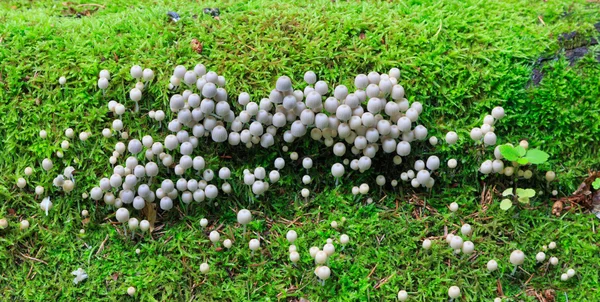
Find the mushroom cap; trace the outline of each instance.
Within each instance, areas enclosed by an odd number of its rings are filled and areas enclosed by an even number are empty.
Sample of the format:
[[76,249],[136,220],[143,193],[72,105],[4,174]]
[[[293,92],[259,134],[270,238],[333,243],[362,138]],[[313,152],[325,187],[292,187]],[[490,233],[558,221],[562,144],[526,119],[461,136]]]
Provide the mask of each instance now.
[[219,235],[218,231],[211,231],[209,235],[209,238],[211,242],[215,243],[219,241],[220,239],[220,233]]
[[237,216],[238,223],[243,224],[241,225],[246,225],[251,222],[252,218],[252,215],[250,211],[246,209],[240,209],[242,210],[238,211]]
[[536,254],[536,261],[539,262],[543,262],[545,260],[546,256],[547,255],[543,252],[540,252]]
[[448,290],[448,294],[450,298],[455,299],[459,297],[460,297],[460,288],[456,286],[451,286]]
[[331,171],[332,175],[336,178],[343,176],[345,169],[343,165],[339,163],[336,163],[332,166]]
[[468,254],[472,254],[474,251],[474,246],[473,242],[469,241],[465,241],[463,244],[462,248],[462,252],[468,255]]
[[312,71],[307,71],[304,75],[303,80],[310,85],[316,84],[317,78],[316,74]]
[[116,218],[120,223],[124,223],[129,221],[129,211],[125,208],[119,208],[116,212],[115,216]]
[[210,267],[207,263],[203,263],[200,265],[200,269],[201,273],[206,274],[209,272]]
[[489,271],[491,272],[496,270],[498,267],[498,265],[496,261],[492,259],[488,261],[486,266],[488,270]]
[[487,132],[484,136],[484,138],[483,139],[485,144],[491,146],[491,145],[495,145],[497,141],[497,137],[496,137],[495,133],[491,132]]
[[293,243],[297,238],[297,234],[296,231],[292,230],[289,230],[286,235],[286,239],[287,239],[289,243]]
[[510,262],[514,265],[522,265],[524,262],[525,258],[525,254],[520,250],[516,250],[512,252],[510,256]]
[[331,272],[330,268],[326,266],[321,266],[317,268],[315,272],[318,277],[322,280],[326,280],[330,278]]
[[462,238],[460,236],[454,235],[456,236],[453,236],[450,242],[450,245],[454,250],[462,248],[464,243]]
[[281,92],[285,92],[292,91],[292,85],[291,80],[289,77],[285,76],[282,76],[278,78],[276,82],[276,89]]
[[259,249],[260,247],[260,241],[257,239],[251,239],[249,242],[249,246],[250,250],[254,251]]
[[458,136],[456,132],[452,131],[451,131],[447,133],[445,138],[447,143],[450,145],[455,144],[458,140]]
[[398,300],[402,302],[407,300],[408,298],[408,293],[404,290],[400,290],[398,293]]

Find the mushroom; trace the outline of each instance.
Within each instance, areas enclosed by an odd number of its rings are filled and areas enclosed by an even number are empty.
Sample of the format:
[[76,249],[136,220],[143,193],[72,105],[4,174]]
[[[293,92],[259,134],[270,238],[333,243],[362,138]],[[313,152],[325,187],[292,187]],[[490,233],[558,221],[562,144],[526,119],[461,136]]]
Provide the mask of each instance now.
[[316,268],[315,273],[316,274],[318,278],[322,280],[322,287],[324,284],[325,280],[326,280],[330,277],[331,273],[331,271],[329,267],[325,266],[320,266]]
[[399,301],[403,302],[408,300],[408,294],[405,290],[401,290],[399,291],[397,296]]
[[297,238],[297,234],[296,231],[292,230],[289,230],[286,235],[286,239],[287,239],[289,243],[294,243]]
[[549,249],[555,249],[556,247],[556,243],[554,242],[550,242],[548,246]]
[[551,265],[555,266],[559,264],[558,263],[559,261],[557,257],[551,257],[549,261]]
[[129,211],[125,208],[119,208],[116,212],[115,216],[118,221],[119,222],[123,224],[123,225],[125,236],[127,236],[126,228],[124,223],[129,221]]
[[514,268],[511,275],[514,275],[517,269],[517,267],[523,264],[525,259],[525,255],[522,251],[518,250],[516,250],[512,252],[510,256],[510,261],[514,266]]
[[249,247],[252,252],[253,253],[260,248],[260,241],[257,239],[251,239],[249,242]]
[[431,240],[427,239],[425,239],[424,241],[423,239],[422,245],[423,249],[428,250],[431,248],[432,244]]
[[458,140],[458,136],[456,132],[452,131],[451,131],[447,133],[445,138],[447,143],[450,145],[451,145],[455,144]]
[[451,286],[448,290],[448,294],[451,299],[450,301],[452,301],[457,298],[460,297],[461,293],[460,292],[460,288],[456,286]]
[[209,233],[209,238],[212,243],[216,246],[217,244],[220,240],[220,233],[219,235],[218,231],[211,231],[210,235]]
[[20,223],[20,230],[25,230],[25,229],[29,228],[30,224],[28,220],[22,220]]
[[128,287],[127,292],[128,295],[132,297],[135,295],[136,291],[135,287],[131,286],[132,287]]
[[498,269],[498,262],[495,262],[497,261],[493,259],[489,261],[488,260],[487,267],[488,271],[492,272]]
[[536,254],[536,261],[539,262],[543,262],[545,260],[546,256],[547,255],[543,252],[540,252]]
[[200,270],[202,274],[207,274],[209,272],[210,266],[206,263],[202,263],[200,266]]

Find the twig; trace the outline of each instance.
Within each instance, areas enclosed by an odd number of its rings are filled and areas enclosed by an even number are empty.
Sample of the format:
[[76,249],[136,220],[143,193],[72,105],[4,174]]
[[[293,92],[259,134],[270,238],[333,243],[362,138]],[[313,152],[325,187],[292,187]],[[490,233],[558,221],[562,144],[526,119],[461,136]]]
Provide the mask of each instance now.
[[30,256],[24,255],[26,254],[19,253],[21,256],[27,259],[38,262],[42,263],[46,265],[48,265],[48,263],[40,259],[35,258]]
[[96,256],[97,256],[103,251],[105,244],[109,237],[110,236],[106,235],[105,239],[104,239],[95,255]]
[[377,267],[378,264],[376,264],[368,275],[367,278],[370,278],[371,276],[374,272]]
[[105,6],[103,5],[92,3],[89,3],[85,4],[81,4],[75,5],[79,7],[82,6],[93,6],[101,8],[105,8]]

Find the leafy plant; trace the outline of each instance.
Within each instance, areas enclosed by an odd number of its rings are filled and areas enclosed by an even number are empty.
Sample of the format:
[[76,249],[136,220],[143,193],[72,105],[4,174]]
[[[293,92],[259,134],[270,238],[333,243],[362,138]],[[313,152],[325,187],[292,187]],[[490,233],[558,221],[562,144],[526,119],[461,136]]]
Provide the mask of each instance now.
[[499,150],[504,158],[510,161],[515,161],[521,165],[525,165],[529,163],[536,164],[541,164],[546,162],[549,158],[549,154],[545,152],[538,149],[531,149],[527,150],[520,145],[515,147],[508,144],[499,146]]
[[[525,204],[529,204],[531,198],[535,196],[536,192],[532,189],[526,189],[516,188],[516,195],[512,188],[510,188],[505,190],[501,195],[505,197],[510,196],[514,196],[521,203]],[[513,202],[510,198],[506,198],[501,201],[500,208],[506,211],[513,206]]]
[[600,178],[596,178],[592,184],[592,186],[595,190],[599,190],[600,188]]

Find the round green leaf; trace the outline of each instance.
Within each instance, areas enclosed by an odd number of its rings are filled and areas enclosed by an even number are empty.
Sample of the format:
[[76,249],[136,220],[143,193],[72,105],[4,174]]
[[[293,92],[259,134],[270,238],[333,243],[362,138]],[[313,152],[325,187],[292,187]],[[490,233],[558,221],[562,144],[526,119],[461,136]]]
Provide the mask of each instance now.
[[511,208],[512,206],[512,201],[508,199],[503,199],[500,204],[500,208],[505,211]]

